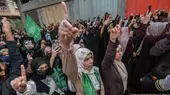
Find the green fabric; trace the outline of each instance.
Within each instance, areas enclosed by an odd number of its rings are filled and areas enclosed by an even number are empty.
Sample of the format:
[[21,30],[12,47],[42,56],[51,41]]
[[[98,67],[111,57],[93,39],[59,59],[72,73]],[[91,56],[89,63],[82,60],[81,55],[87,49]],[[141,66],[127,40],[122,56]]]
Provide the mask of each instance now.
[[67,90],[67,83],[66,78],[61,68],[59,68],[59,64],[57,67],[56,65],[53,69],[54,73],[52,74],[51,75],[57,86],[59,88],[62,90],[65,90],[63,91]]
[[30,18],[27,14],[26,21],[26,31],[28,35],[28,36],[33,37],[35,42],[37,42],[41,39],[40,28],[31,18],[31,16]]
[[[82,80],[84,92],[85,95],[96,95],[96,92],[94,87],[88,75],[89,74],[86,74],[82,72]],[[100,81],[99,72],[98,74],[97,70],[94,69],[94,73],[98,81]]]

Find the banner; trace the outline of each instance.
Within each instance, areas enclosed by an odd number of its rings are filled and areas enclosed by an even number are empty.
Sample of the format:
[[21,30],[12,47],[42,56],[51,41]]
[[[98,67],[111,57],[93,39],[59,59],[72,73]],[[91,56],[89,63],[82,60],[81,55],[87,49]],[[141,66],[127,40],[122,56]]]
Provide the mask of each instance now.
[[31,17],[27,15],[26,20],[26,31],[28,36],[33,37],[35,42],[37,42],[41,39],[40,28],[31,18]]

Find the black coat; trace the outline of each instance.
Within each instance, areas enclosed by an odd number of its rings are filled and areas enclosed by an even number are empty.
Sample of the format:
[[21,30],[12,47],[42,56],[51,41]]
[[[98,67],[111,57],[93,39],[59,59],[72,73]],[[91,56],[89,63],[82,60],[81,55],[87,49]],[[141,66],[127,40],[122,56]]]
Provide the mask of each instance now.
[[100,34],[99,30],[95,28],[91,28],[93,29],[90,29],[89,34],[87,36],[86,44],[86,48],[87,48],[93,52],[94,56],[94,66],[98,66],[98,68],[101,63],[99,63],[99,49],[98,45],[99,47]]
[[144,77],[147,74],[152,70],[152,68],[156,66],[155,57],[150,55],[150,49],[154,46],[156,42],[165,37],[165,34],[163,34],[156,36],[152,36],[150,35],[146,37],[143,43],[142,50],[141,49],[140,54],[137,59],[135,65],[132,75],[132,80],[130,81],[134,82],[132,84],[132,92],[135,93],[141,93],[141,91],[140,78]]

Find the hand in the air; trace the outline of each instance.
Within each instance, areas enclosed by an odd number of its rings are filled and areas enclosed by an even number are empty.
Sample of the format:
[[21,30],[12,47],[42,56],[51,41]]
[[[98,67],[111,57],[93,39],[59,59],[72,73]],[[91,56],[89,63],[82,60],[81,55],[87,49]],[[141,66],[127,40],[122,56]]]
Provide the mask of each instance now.
[[1,22],[2,22],[3,26],[2,25],[2,30],[4,33],[8,33],[11,32],[11,26],[6,17],[4,17]]
[[61,47],[65,47],[69,48],[71,43],[72,41],[73,43],[73,39],[75,35],[78,31],[78,29],[74,27],[67,21],[68,17],[67,7],[65,3],[63,2],[61,3],[64,9],[64,19],[61,23],[59,27],[59,42]]
[[110,35],[110,40],[113,41],[114,39],[114,41],[121,36],[121,30],[122,20],[118,23],[120,24],[118,24],[113,28],[109,29]]
[[11,84],[12,88],[16,91],[21,93],[25,92],[27,83],[26,74],[25,68],[22,64],[21,67],[21,76],[18,76],[20,77],[13,79],[15,80],[12,80],[10,84]]
[[148,23],[150,20],[152,13],[150,12],[149,14],[144,17],[141,18],[141,23],[144,24],[148,24]]
[[108,26],[112,21],[112,16],[111,15],[105,20],[103,25],[106,26]]

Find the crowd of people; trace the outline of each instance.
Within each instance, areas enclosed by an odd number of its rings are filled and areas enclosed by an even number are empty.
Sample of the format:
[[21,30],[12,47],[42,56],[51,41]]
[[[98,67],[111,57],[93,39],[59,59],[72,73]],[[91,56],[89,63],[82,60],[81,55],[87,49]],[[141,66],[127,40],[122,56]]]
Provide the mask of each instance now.
[[[41,40],[36,43],[33,38],[28,36],[25,31],[16,31],[12,30],[7,18],[3,18],[2,23],[2,32],[0,38],[0,91],[1,95],[118,95],[141,94],[170,94],[170,64],[169,66],[170,58],[170,11],[168,12],[157,10],[157,11],[144,14],[132,15],[128,18],[120,19],[113,19],[111,14],[106,13],[102,19],[99,15],[94,21],[78,20],[72,23],[67,20],[67,13],[65,13],[63,21],[55,25],[53,24],[47,27],[45,25],[41,29]],[[64,5],[66,10],[65,3]]]

